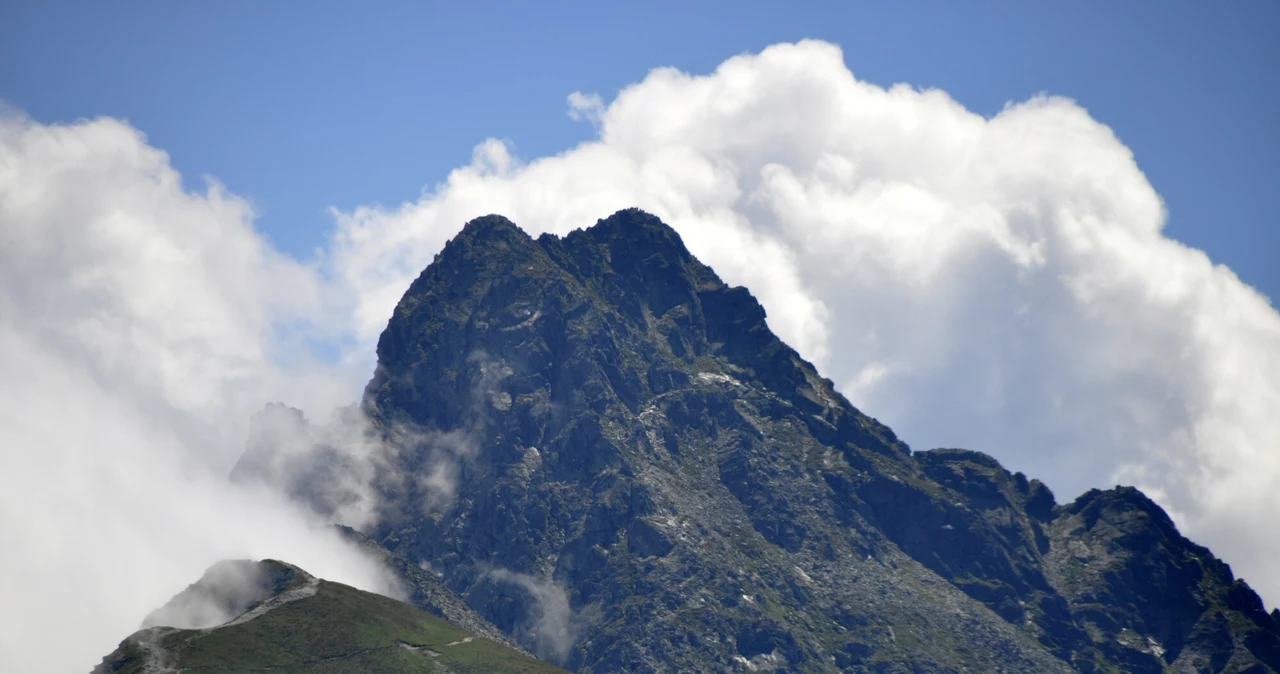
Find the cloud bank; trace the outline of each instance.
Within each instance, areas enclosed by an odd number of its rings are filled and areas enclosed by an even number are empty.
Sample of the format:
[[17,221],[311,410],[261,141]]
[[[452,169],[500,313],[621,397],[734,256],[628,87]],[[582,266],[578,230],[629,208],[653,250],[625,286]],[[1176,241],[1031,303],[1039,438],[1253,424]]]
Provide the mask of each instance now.
[[556,156],[521,162],[507,145],[490,138],[476,147],[472,163],[398,209],[362,208],[339,213],[330,253],[333,273],[357,300],[354,325],[367,343],[379,331],[403,289],[466,220],[487,213],[505,214],[531,233],[567,234],[623,207],[639,206],[676,227],[690,249],[729,282],[748,286],[766,308],[772,328],[822,369],[856,405],[894,427],[913,447],[962,446],[990,452],[1011,468],[1045,480],[1068,501],[1088,488],[1135,483],[1167,508],[1187,533],[1225,558],[1274,605],[1280,601],[1280,575],[1273,570],[1280,539],[1269,534],[1280,505],[1280,318],[1268,300],[1202,254],[1162,235],[1164,206],[1128,150],[1112,131],[1068,98],[1041,97],[1009,106],[990,119],[969,112],[944,92],[899,85],[887,89],[856,80],[834,45],[808,41],[735,57],[705,77],[659,68],[606,103],[598,95],[576,92],[568,97],[569,114],[598,128],[598,138]]
[[0,116],[0,533],[0,598],[0,661],[7,672],[87,672],[156,609],[222,559],[275,557],[297,563],[311,572],[374,590],[389,590],[376,567],[292,507],[263,491],[232,488],[225,472],[243,446],[249,413],[276,396],[322,407],[354,394],[341,367],[323,367],[284,355],[293,342],[318,333],[325,314],[315,270],[274,252],[253,229],[249,205],[213,184],[203,193],[187,192],[163,153],[147,145],[139,132],[115,120],[46,127],[9,112]]
[[[972,114],[941,91],[858,82],[832,44],[804,41],[730,59],[705,77],[659,68],[609,101],[581,91],[568,97],[569,114],[596,128],[597,138],[556,156],[521,162],[500,140],[480,142],[470,163],[402,207],[336,211],[332,240],[320,259],[302,262],[275,251],[256,230],[251,205],[214,184],[194,192],[136,129],[110,119],[46,126],[10,113],[0,116],[0,532],[0,591],[9,609],[0,617],[0,656],[22,672],[84,670],[217,558],[276,557],[320,575],[371,588],[376,572],[289,507],[262,493],[228,486],[226,473],[243,447],[250,416],[268,401],[283,400],[316,418],[353,400],[372,369],[372,345],[403,291],[469,218],[501,212],[530,232],[566,234],[624,207],[639,206],[676,227],[693,253],[762,300],[774,330],[820,367],[858,407],[892,425],[913,447],[960,446],[991,452],[1009,467],[1046,480],[1064,498],[1119,482],[1136,484],[1169,509],[1185,532],[1223,557],[1274,605],[1280,601],[1280,539],[1268,535],[1280,499],[1280,316],[1268,301],[1202,253],[1163,236],[1164,207],[1127,147],[1070,99],[1043,97],[1012,105],[990,119]],[[316,342],[347,354],[336,363],[307,356]]]

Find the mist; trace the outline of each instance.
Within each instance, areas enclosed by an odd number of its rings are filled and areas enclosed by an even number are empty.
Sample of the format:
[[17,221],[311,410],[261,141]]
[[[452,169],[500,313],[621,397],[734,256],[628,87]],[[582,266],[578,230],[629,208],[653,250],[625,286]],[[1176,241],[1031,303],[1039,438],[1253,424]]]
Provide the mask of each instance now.
[[314,269],[275,253],[253,229],[251,207],[211,182],[203,192],[186,192],[164,153],[149,147],[137,131],[111,120],[48,127],[11,114],[0,118],[0,492],[0,593],[7,608],[0,617],[0,658],[6,671],[35,673],[89,671],[158,608],[221,560],[274,558],[292,563],[318,576],[385,593],[395,590],[381,570],[317,518],[267,489],[231,484],[227,474],[245,446],[249,419],[267,401],[284,399],[320,414],[356,399],[370,366],[299,357],[292,340],[325,331]]
[[235,558],[287,560],[316,575],[377,592],[393,591],[380,568],[315,520],[271,492],[232,486],[223,473],[188,457],[190,450],[174,432],[87,376],[3,328],[0,333],[0,447],[0,518],[5,540],[0,550],[0,591],[8,607],[0,618],[0,651],[11,671],[38,672],[87,671],[125,637],[140,627],[145,616],[197,579],[216,561]]
[[529,610],[524,623],[516,626],[517,631],[527,633],[539,658],[564,664],[584,627],[582,618],[572,610],[566,590],[553,580],[539,578],[532,575],[498,568],[488,571],[487,577],[497,582],[515,585],[528,594],[530,599]]

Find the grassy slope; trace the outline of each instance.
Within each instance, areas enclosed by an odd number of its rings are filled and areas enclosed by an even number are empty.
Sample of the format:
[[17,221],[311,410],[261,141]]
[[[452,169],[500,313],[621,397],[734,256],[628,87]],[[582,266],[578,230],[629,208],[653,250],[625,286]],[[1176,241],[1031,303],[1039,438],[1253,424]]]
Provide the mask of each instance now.
[[[341,674],[376,671],[389,673],[438,672],[552,673],[565,671],[480,637],[461,644],[470,634],[407,604],[336,583],[321,581],[317,595],[290,602],[248,622],[209,630],[177,630],[162,637],[162,644],[178,668],[220,674],[269,670],[282,673]],[[136,656],[116,671],[123,673],[143,672],[143,662]],[[118,654],[138,653],[137,647],[126,644]]]

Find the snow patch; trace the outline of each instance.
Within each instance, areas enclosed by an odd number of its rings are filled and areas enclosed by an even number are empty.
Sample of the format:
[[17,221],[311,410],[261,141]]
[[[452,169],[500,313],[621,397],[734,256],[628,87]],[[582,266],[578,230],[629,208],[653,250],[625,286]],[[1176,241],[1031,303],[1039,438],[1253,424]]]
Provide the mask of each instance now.
[[728,384],[737,387],[743,386],[739,381],[727,375],[721,373],[701,372],[696,375],[697,379],[705,383],[713,383]]

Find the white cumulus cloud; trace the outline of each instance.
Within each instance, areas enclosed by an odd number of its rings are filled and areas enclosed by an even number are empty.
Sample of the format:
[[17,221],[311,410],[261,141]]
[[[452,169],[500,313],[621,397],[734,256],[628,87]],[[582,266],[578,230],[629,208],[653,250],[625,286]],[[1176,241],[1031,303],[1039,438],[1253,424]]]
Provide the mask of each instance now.
[[375,566],[286,504],[263,492],[231,488],[225,473],[243,447],[250,413],[275,396],[321,407],[349,400],[359,388],[344,370],[285,356],[292,341],[322,333],[321,283],[314,269],[276,253],[254,230],[249,205],[213,184],[203,192],[186,192],[164,153],[147,145],[139,132],[116,120],[42,126],[9,111],[0,116],[0,533],[0,598],[0,670],[31,673],[89,671],[155,609],[221,559],[278,557],[314,573],[373,589],[388,589]]
[[887,422],[915,447],[962,446],[990,452],[1010,467],[1044,479],[1067,501],[1089,487],[1136,483],[1169,509],[1188,535],[1214,548],[1274,604],[1280,600],[1280,579],[1271,562],[1280,555],[1280,539],[1269,535],[1280,499],[1280,317],[1267,299],[1201,253],[1163,235],[1164,205],[1130,152],[1108,127],[1070,99],[1043,96],[1009,106],[989,119],[968,111],[944,92],[897,85],[887,89],[855,79],[834,45],[807,40],[733,58],[705,77],[659,68],[606,103],[593,94],[571,94],[570,115],[595,122],[599,137],[558,155],[522,162],[501,141],[485,140],[472,161],[415,201],[393,210],[365,208],[339,214],[329,262],[359,303],[356,327],[369,344],[406,286],[465,221],[485,213],[505,214],[531,233],[566,234],[618,209],[637,205],[676,227],[691,250],[730,282],[747,286],[763,301],[772,328],[834,380],[857,406]]

